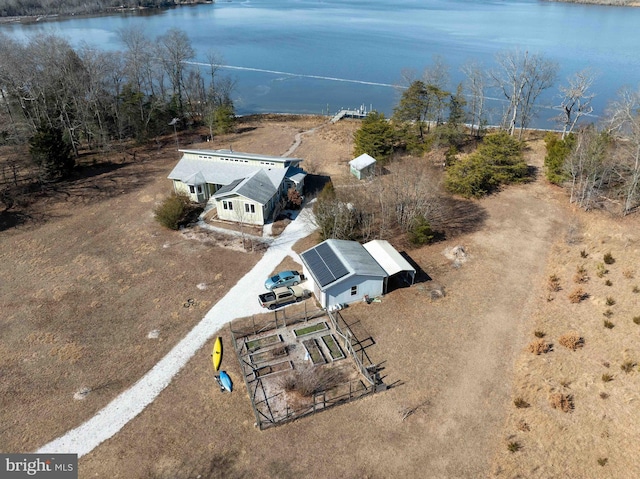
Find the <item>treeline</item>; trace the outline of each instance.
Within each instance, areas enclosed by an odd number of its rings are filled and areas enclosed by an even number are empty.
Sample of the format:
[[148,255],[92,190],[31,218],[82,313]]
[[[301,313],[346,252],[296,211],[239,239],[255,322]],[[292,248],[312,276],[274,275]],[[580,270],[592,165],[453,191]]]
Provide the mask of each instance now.
[[549,0],[554,1],[565,3],[595,4],[597,5],[620,6],[632,6],[638,3],[634,0]]
[[551,133],[545,138],[547,154],[545,160],[546,176],[549,181],[567,189],[571,202],[586,210],[602,208],[624,215],[637,211],[640,206],[640,91],[623,90],[615,101],[610,104],[601,121],[596,124],[585,126],[563,138]]
[[97,14],[119,10],[123,10],[135,8],[165,8],[183,4],[210,3],[210,1],[202,0],[138,0],[134,1],[118,0],[93,0],[89,2],[85,0],[3,0],[0,5],[0,17],[25,16]]
[[210,135],[230,130],[235,119],[234,108],[231,98],[233,83],[229,78],[219,76],[216,65],[221,62],[214,51],[207,52],[206,57],[211,65],[206,72],[187,63],[195,58],[195,52],[184,30],[172,29],[154,39],[134,28],[119,32],[124,47],[122,51],[104,51],[87,47],[75,49],[63,38],[52,34],[43,34],[21,42],[0,33],[0,144],[24,144],[29,141],[33,158],[40,168],[40,181],[55,181],[69,172],[68,162],[56,152],[47,149],[47,144],[67,144],[72,157],[77,157],[80,150],[109,150],[114,143],[130,139],[141,142],[160,134],[199,125],[207,125]]

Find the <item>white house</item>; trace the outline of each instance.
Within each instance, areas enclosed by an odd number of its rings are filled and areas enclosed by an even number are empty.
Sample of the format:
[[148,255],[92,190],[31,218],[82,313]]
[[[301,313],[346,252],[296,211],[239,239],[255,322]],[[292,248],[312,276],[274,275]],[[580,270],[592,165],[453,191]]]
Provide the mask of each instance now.
[[303,159],[289,158],[221,150],[179,150],[184,155],[168,176],[172,180],[175,192],[187,195],[192,201],[202,203],[209,201],[215,202],[219,219],[262,225],[268,220],[276,203],[293,186],[303,195],[304,181],[306,174],[299,166]]
[[376,160],[368,154],[364,153],[356,158],[349,162],[350,170],[351,174],[359,179],[363,179],[374,175],[375,169]]

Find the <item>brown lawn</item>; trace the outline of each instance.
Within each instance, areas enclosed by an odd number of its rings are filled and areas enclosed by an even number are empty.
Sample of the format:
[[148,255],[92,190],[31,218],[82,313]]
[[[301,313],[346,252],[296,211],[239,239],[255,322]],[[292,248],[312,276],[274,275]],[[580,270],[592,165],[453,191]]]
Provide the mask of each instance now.
[[[387,391],[267,431],[258,431],[236,360],[228,353],[223,361],[237,388],[232,394],[221,394],[212,378],[209,342],[149,407],[119,433],[80,460],[80,477],[164,478],[443,477],[631,477],[620,471],[636,471],[632,449],[639,432],[630,419],[637,403],[638,367],[625,374],[619,366],[626,361],[640,361],[636,340],[640,328],[630,318],[640,313],[633,285],[640,282],[637,219],[622,223],[599,214],[571,212],[562,193],[541,181],[513,187],[478,203],[488,216],[480,231],[406,252],[433,280],[390,292],[380,303],[354,305],[342,312],[346,320],[376,343],[367,349],[374,362],[383,363]],[[166,176],[178,158],[169,136],[163,149],[139,150],[134,163],[129,154],[120,166],[67,186],[33,206],[40,221],[0,232],[2,335],[0,362],[0,450],[29,452],[85,420],[150,369],[259,258],[259,253],[244,253],[224,238],[199,240],[161,229],[152,218],[152,208],[171,188]],[[182,146],[282,154],[294,145],[297,134],[319,126],[326,119],[277,117],[244,120],[240,133],[202,144],[181,137]],[[346,182],[356,121],[319,128],[303,136],[292,156],[304,158],[306,169]],[[568,303],[575,268],[583,263],[591,278],[583,287],[591,297],[579,304]],[[573,395],[574,410],[567,414],[549,407],[548,394],[567,390]],[[554,344],[553,351],[539,357],[525,351],[538,329]],[[575,328],[585,338],[583,347],[573,353],[559,344],[559,336]],[[602,279],[595,275],[597,264],[609,249],[616,261]],[[456,245],[464,245],[467,260],[457,266],[443,254]],[[612,330],[603,327],[606,296],[614,296]],[[530,163],[540,169],[543,155],[539,141],[526,153]],[[557,273],[562,289],[549,300],[548,275]],[[73,400],[73,394],[83,386],[93,389],[83,401]],[[512,401],[523,397],[531,406],[518,410]],[[433,301],[432,289],[441,287],[447,295]],[[511,454],[508,442],[518,442],[523,448]],[[148,331],[159,329],[160,339],[147,339]],[[611,383],[600,380],[606,371],[614,375]],[[227,328],[220,333],[227,345],[230,337]],[[530,426],[526,432],[519,429],[522,419]],[[193,299],[195,307],[184,308],[187,299]],[[297,252],[314,244],[307,239]],[[281,266],[296,266],[288,258]]]

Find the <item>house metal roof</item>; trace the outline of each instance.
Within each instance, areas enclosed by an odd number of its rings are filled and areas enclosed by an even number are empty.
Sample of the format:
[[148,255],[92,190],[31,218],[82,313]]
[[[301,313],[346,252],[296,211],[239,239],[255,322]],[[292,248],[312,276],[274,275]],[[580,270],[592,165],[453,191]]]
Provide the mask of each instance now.
[[352,167],[358,170],[361,170],[375,163],[376,163],[376,159],[365,153],[350,161],[349,164]]
[[299,255],[316,283],[324,290],[329,286],[336,284],[354,275],[376,277],[383,278],[387,276],[386,272],[360,243],[353,241],[330,239],[304,252]]
[[231,157],[241,159],[246,159],[258,161],[270,161],[276,163],[284,163],[288,162],[291,164],[296,164],[304,161],[300,158],[292,158],[259,154],[240,152],[227,149],[211,150],[200,150],[180,149],[179,151],[183,153],[219,157]]
[[257,202],[262,205],[266,205],[269,201],[277,192],[277,187],[274,187],[265,171],[259,170],[250,177],[235,181],[229,185],[219,189],[213,196],[216,199],[235,194],[239,195]]
[[188,182],[193,179],[199,172],[208,184],[227,185],[238,179],[247,178],[259,171],[263,171],[267,176],[274,187],[278,188],[290,167],[286,168],[266,168],[244,164],[227,163],[193,158],[183,157],[174,168],[168,176],[169,179],[181,181],[186,184],[193,184]]
[[294,183],[299,184],[303,181],[307,174],[305,171],[300,168],[294,166],[290,166],[288,170],[286,176],[287,178],[291,179]]

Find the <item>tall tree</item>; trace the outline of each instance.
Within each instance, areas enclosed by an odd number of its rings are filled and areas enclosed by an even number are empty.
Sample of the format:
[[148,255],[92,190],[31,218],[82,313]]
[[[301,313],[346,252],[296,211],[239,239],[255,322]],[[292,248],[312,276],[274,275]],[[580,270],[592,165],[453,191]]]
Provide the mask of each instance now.
[[465,84],[465,88],[469,93],[469,97],[468,108],[471,125],[471,134],[480,135],[482,124],[486,122],[485,115],[485,101],[487,94],[487,83],[488,79],[484,69],[480,64],[473,62],[467,62],[462,66],[462,71],[466,77]]
[[362,122],[361,126],[354,134],[354,156],[358,156],[364,153],[366,153],[373,157],[382,164],[390,160],[393,152],[395,139],[395,133],[393,128],[384,116],[384,114],[372,110]]
[[613,174],[615,165],[610,156],[611,138],[606,132],[598,132],[595,127],[590,126],[580,130],[576,135],[576,143],[565,163],[565,169],[570,180],[570,202],[575,203],[585,210],[589,210],[597,206],[601,199],[602,193],[616,180]]
[[418,130],[420,140],[424,142],[424,126],[428,117],[430,104],[429,97],[429,93],[426,84],[420,80],[416,80],[411,83],[407,89],[403,91],[399,104],[394,109],[393,120],[399,123],[406,122],[411,122]]
[[494,85],[502,94],[508,103],[504,111],[502,126],[513,136],[518,126],[521,135],[535,115],[534,105],[536,101],[542,92],[553,86],[557,73],[558,65],[539,54],[522,53],[516,49],[498,54],[496,58],[499,68],[490,73]]
[[72,149],[69,141],[64,138],[63,132],[62,128],[49,125],[44,121],[38,128],[36,132],[29,142],[29,150],[33,160],[39,169],[39,177],[42,182],[52,182],[66,177],[72,170],[75,165],[75,161],[71,155]]
[[173,99],[177,108],[177,114],[182,117],[185,111],[184,106],[184,100],[185,70],[188,68],[186,62],[191,60],[195,57],[195,53],[192,47],[189,39],[185,32],[176,28],[172,28],[162,35],[157,38],[157,53],[164,70],[167,74],[171,83],[173,95]]
[[591,70],[585,69],[575,74],[568,79],[568,84],[558,87],[563,98],[558,108],[562,111],[555,119],[558,124],[562,127],[562,140],[568,134],[573,131],[580,118],[593,112],[593,108],[591,102],[596,94],[589,91],[594,81],[595,76]]
[[607,130],[617,141],[617,167],[623,180],[622,194],[623,202],[623,214],[627,215],[640,205],[640,90],[633,91],[625,88],[619,94],[617,99],[608,107],[606,120]]

